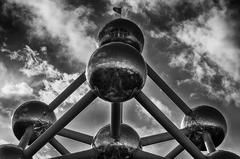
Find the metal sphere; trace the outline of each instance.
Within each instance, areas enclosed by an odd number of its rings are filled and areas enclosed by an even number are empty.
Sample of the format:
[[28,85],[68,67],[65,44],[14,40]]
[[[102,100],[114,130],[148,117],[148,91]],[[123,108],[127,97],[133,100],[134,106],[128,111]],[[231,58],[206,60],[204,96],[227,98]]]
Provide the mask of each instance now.
[[22,148],[15,145],[10,144],[6,144],[4,145],[0,145],[0,159],[24,159],[23,150]]
[[117,141],[112,138],[110,132],[110,125],[108,125],[102,128],[97,134],[94,139],[93,144],[92,146],[98,150],[99,151],[99,155],[98,159],[110,158],[121,159],[130,158],[130,157],[134,150],[140,148],[140,138],[136,131],[132,128],[129,126],[125,124],[121,124],[121,131],[119,139]]
[[237,155],[231,152],[227,151],[219,150],[220,151],[216,151],[209,154],[207,156],[208,159],[240,159],[240,157]]
[[39,101],[31,101],[24,103],[17,108],[14,113],[12,119],[12,125],[13,131],[16,137],[20,140],[23,135],[25,131],[29,126],[33,126],[33,134],[30,140],[29,144],[33,142],[35,140],[51,125],[56,121],[56,117],[53,111],[50,110],[48,106],[44,103]]
[[86,70],[86,74],[87,80],[91,88],[97,92],[99,97],[105,100],[112,102],[123,102],[132,98],[136,93],[142,89],[146,81],[147,71],[145,62],[143,58],[136,49],[129,45],[121,42],[114,42],[104,45],[96,50],[91,57],[88,63]]
[[100,46],[101,46],[110,42],[123,42],[129,44],[135,48],[140,52],[142,51],[144,43],[144,38],[143,34],[141,30],[136,24],[129,20],[121,18],[117,19],[116,19],[110,22],[103,27],[99,33],[98,37]]
[[188,137],[192,140],[194,144],[198,146],[198,147],[201,151],[205,151],[206,149],[205,145],[204,144],[203,137],[202,137],[204,132],[208,132],[211,136],[214,144],[216,147],[220,145],[224,139],[225,136],[227,131],[227,126],[226,121],[223,115],[216,109],[212,107],[203,105],[193,109],[192,114],[184,117],[183,121],[182,122],[182,128],[187,128],[189,131]]

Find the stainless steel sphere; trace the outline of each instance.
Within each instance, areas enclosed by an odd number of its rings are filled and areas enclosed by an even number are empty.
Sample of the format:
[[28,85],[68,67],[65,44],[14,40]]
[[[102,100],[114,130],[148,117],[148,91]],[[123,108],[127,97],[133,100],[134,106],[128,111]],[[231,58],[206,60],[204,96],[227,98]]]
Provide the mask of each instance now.
[[91,88],[97,92],[99,97],[105,100],[112,102],[123,102],[132,98],[136,93],[142,89],[146,81],[147,71],[145,62],[143,58],[136,49],[129,45],[121,42],[114,42],[104,45],[96,50],[91,57],[88,63],[86,70],[86,77],[89,84]]
[[142,52],[143,47],[144,43],[144,38],[143,34],[141,30],[136,24],[129,20],[121,18],[117,19],[116,19],[110,22],[103,27],[99,33],[98,37],[100,46],[112,42],[123,42],[128,44],[132,46],[138,50],[140,52]]
[[207,156],[208,159],[240,159],[240,156],[237,155],[231,152],[227,151],[219,150],[220,151],[216,151],[209,154]]
[[185,116],[182,122],[182,128],[187,128],[189,131],[188,137],[192,140],[194,144],[198,146],[198,147],[201,151],[205,151],[206,149],[202,136],[204,132],[208,132],[211,136],[214,144],[216,147],[220,145],[224,139],[225,136],[227,131],[227,126],[226,121],[223,115],[216,109],[212,107],[203,105],[193,109],[192,114],[188,116]]
[[17,108],[14,113],[12,119],[12,125],[13,131],[16,137],[20,140],[23,135],[25,131],[29,126],[33,126],[33,134],[30,140],[29,144],[33,142],[36,139],[52,124],[56,121],[56,117],[53,111],[50,110],[48,106],[44,103],[39,101],[31,101],[24,103]]
[[93,144],[92,146],[98,150],[99,151],[99,155],[98,159],[112,158],[116,159],[120,159],[131,158],[133,151],[139,148],[140,148],[140,138],[136,131],[132,128],[129,126],[125,124],[121,124],[121,131],[119,140],[117,141],[112,138],[110,132],[110,125],[108,125],[102,128],[97,134],[94,139]]
[[4,145],[0,145],[0,159],[24,159],[23,150],[22,148],[15,145],[10,144],[6,144]]

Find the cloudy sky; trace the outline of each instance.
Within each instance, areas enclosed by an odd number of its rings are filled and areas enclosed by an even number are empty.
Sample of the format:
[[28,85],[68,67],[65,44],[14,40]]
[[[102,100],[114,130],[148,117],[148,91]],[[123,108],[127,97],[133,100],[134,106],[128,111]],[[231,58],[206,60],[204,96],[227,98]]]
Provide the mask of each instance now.
[[[18,140],[14,137],[11,127],[11,117],[15,108],[24,101],[33,100],[39,100],[49,103],[83,71],[90,56],[97,47],[97,34],[100,28],[109,21],[118,17],[112,11],[112,6],[124,6],[124,16],[138,24],[144,32],[145,40],[143,55],[145,59],[161,76],[184,100],[192,108],[202,104],[210,105],[220,110],[227,119],[228,127],[228,132],[224,142],[217,148],[228,150],[240,155],[240,116],[240,14],[240,5],[238,0],[133,0],[78,0],[0,0],[0,8],[0,127],[0,144],[10,143],[17,144]],[[67,127],[74,130],[95,135],[100,128],[109,123],[109,103],[97,99],[83,112],[72,121]],[[141,136],[160,133],[165,131],[134,99],[124,104],[124,121],[136,129]],[[179,127],[183,114],[149,78],[143,90],[156,105]],[[86,82],[55,111],[58,118],[89,90]],[[163,156],[178,143],[173,141],[144,147],[144,150]],[[73,152],[84,150],[90,146],[58,137],[56,138]],[[51,146],[47,145],[34,157],[40,159],[58,155]],[[191,158],[185,151],[177,158]]]

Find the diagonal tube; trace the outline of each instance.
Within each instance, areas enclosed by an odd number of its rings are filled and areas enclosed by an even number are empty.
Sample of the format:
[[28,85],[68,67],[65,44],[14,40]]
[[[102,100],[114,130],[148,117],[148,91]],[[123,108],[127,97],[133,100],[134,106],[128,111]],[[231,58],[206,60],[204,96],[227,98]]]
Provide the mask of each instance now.
[[60,142],[58,142],[56,138],[52,138],[49,142],[61,155],[71,154],[70,153]]
[[203,135],[204,145],[205,143],[206,148],[209,153],[216,151],[216,149],[214,143],[213,143],[211,135],[207,132],[206,131]]
[[51,126],[38,138],[27,148],[24,152],[25,157],[30,157],[32,156],[42,147],[56,134],[62,129],[72,120],[82,111],[97,97],[95,93],[91,90],[84,96],[71,108],[58,120]]
[[147,66],[148,76],[157,84],[160,89],[162,89],[165,94],[185,113],[185,115],[187,115],[191,114],[192,111],[182,99],[167,85],[167,82],[166,84],[162,78],[161,80],[161,78],[147,63]]
[[59,132],[58,133],[57,135],[61,136],[74,140],[79,141],[83,143],[85,143],[91,145],[93,141],[93,137],[89,135],[78,132],[72,130],[66,129],[65,128],[63,129]]
[[50,111],[51,110],[53,111],[54,110],[67,98],[81,85],[86,81],[85,72],[85,71],[74,81],[60,94],[49,104]]
[[91,150],[87,150],[79,152],[69,154],[62,156],[50,158],[48,159],[97,159],[97,151],[94,149],[89,149]]
[[31,126],[29,126],[25,131],[21,139],[20,140],[19,144],[17,145],[20,147],[24,149],[25,149],[27,145],[28,145],[33,133],[33,127]]
[[179,130],[164,114],[159,110],[157,106],[155,106],[152,102],[143,92],[139,92],[135,97],[138,102],[157,120],[177,141],[195,158],[198,159],[206,159],[206,158],[196,146],[180,131]]
[[183,145],[182,147],[179,143],[179,145],[175,147],[172,151],[169,152],[166,156],[167,159],[173,159],[178,155],[184,150]]
[[[146,146],[158,143],[167,141],[172,140],[175,138],[168,132],[163,133],[154,135],[148,136],[141,138],[140,142],[142,146]],[[186,134],[184,135],[188,134],[188,130],[186,129],[181,129],[180,131],[184,134]]]

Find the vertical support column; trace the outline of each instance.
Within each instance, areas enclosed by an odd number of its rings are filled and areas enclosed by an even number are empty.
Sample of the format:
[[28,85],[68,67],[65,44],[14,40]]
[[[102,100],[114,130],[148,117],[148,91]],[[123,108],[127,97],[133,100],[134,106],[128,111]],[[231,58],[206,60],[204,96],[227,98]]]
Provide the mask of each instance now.
[[113,139],[118,140],[120,136],[121,129],[122,117],[122,111],[121,106],[122,108],[121,104],[122,105],[121,103],[111,103],[111,124],[110,129],[112,138],[115,138]]

